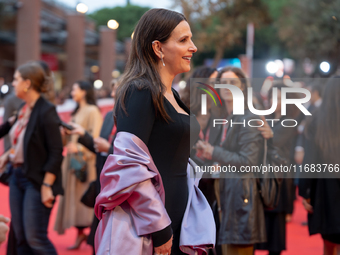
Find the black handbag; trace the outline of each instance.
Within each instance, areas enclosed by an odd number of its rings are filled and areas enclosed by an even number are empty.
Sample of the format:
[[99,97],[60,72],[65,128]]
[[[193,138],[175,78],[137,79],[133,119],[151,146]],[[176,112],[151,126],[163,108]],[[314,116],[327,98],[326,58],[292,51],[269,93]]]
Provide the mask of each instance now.
[[[277,206],[279,201],[280,193],[282,178],[282,174],[273,172],[267,172],[262,174],[261,178],[258,178],[257,181],[258,189],[265,209],[273,209]],[[271,165],[272,166],[283,165],[287,164],[287,161],[279,155],[275,147],[271,143],[267,144],[267,140],[265,138],[264,151],[263,166]]]
[[13,171],[13,167],[11,163],[7,164],[4,171],[0,176],[0,183],[1,183],[7,186],[9,185],[9,182]]
[[81,182],[86,182],[87,178],[87,164],[85,160],[84,159],[83,153],[79,152],[78,153],[72,154],[70,160],[70,170],[73,171],[77,179]]
[[89,186],[85,193],[83,195],[81,199],[81,202],[85,205],[91,208],[94,208],[96,197],[97,196],[96,191],[96,181],[92,181]]

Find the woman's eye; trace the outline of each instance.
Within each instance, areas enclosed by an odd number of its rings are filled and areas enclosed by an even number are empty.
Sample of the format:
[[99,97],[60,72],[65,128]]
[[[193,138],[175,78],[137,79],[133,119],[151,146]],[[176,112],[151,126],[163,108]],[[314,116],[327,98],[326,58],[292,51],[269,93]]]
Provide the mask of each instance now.
[[181,40],[181,42],[185,42],[186,40],[186,38],[185,38]]

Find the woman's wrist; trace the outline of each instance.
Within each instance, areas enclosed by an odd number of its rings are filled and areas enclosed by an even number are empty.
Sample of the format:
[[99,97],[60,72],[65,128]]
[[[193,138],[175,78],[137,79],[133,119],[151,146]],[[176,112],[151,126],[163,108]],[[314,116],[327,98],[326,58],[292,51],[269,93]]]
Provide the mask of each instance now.
[[151,234],[153,241],[153,245],[154,247],[158,247],[164,244],[170,240],[172,236],[173,232],[170,224],[169,226],[159,231],[155,232]]
[[42,185],[46,187],[52,188],[52,184],[46,183],[48,182],[43,182],[43,184]]

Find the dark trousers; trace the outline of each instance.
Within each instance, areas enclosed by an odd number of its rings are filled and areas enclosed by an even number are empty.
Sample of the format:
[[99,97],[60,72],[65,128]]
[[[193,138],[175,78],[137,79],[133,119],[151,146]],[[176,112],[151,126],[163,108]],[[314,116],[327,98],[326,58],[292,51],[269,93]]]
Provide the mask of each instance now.
[[53,245],[47,237],[47,231],[51,209],[46,207],[42,204],[40,191],[34,187],[32,183],[25,177],[20,166],[19,168],[14,169],[10,183],[10,200],[11,220],[17,242],[16,241],[18,255],[57,255],[56,251]]

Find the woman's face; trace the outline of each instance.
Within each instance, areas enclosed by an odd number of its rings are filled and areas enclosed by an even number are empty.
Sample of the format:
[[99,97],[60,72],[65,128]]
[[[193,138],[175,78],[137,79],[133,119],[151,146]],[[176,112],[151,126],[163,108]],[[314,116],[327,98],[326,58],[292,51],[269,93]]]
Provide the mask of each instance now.
[[[242,83],[238,76],[233,72],[231,71],[227,71],[222,74],[221,79],[223,79],[222,82],[224,84],[230,84],[235,86],[239,88],[243,91],[244,89],[242,85]],[[229,89],[223,88],[221,88],[220,91],[220,95],[223,101],[232,101],[233,99],[232,93],[231,93]]]
[[24,99],[27,92],[30,86],[30,80],[24,80],[21,75],[19,71],[16,71],[14,75],[14,78],[12,84],[14,88],[16,96],[22,99]]
[[165,68],[167,68],[171,74],[176,75],[180,73],[186,72],[190,71],[191,56],[198,50],[194,44],[191,39],[192,35],[189,24],[185,21],[181,21],[172,32],[169,38],[161,47],[163,55],[163,59],[165,64]]
[[209,78],[212,79],[216,78],[218,74],[218,72],[216,69],[210,76]]
[[79,85],[76,83],[74,83],[72,88],[71,95],[73,100],[78,103],[85,98],[86,94],[86,91],[81,89]]

